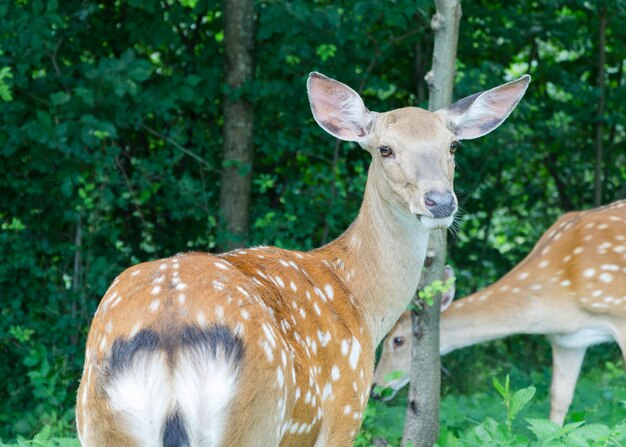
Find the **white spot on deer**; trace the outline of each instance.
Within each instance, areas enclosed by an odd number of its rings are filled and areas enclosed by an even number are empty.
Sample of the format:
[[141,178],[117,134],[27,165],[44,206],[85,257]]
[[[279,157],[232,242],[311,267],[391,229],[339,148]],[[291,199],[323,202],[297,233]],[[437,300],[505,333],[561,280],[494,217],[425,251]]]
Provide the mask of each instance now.
[[109,334],[112,332],[113,324],[111,320],[110,319],[105,328],[106,333]]
[[185,303],[186,299],[186,295],[184,294],[179,294],[178,299],[180,305],[183,305]]
[[534,291],[538,291],[542,289],[542,286],[539,284],[535,283],[530,286],[530,289]]
[[306,313],[304,309],[302,308],[300,308],[299,311],[302,319],[305,319],[306,317]]
[[620,268],[618,265],[610,264],[605,264],[601,265],[601,270],[609,271],[613,271],[616,272],[620,270]]
[[224,319],[224,315],[225,315],[223,306],[219,305],[216,305],[215,307],[215,311],[217,318],[221,321],[225,320]]
[[327,383],[324,388],[322,397],[322,401],[326,401],[329,397],[332,397],[332,394],[333,392],[331,383]]
[[599,275],[599,279],[604,282],[608,283],[612,281],[614,276],[606,272]]
[[331,377],[333,381],[337,381],[338,380],[340,376],[340,372],[338,367],[335,365],[334,365],[331,370]]
[[615,299],[611,296],[608,296],[604,298],[604,302],[609,303],[613,302],[614,300]]
[[546,246],[541,252],[541,255],[546,255],[550,250],[550,246]]
[[157,277],[153,280],[153,284],[158,284],[162,283],[165,279],[165,277],[166,276],[162,275],[158,277]]
[[213,285],[214,289],[219,291],[223,291],[225,286],[224,285],[223,283],[217,280],[213,280]]
[[330,284],[326,284],[324,287],[324,291],[325,291],[328,298],[332,301],[334,298],[334,292],[333,288]]
[[617,253],[621,253],[625,251],[626,251],[626,246],[622,245],[620,245],[613,248],[613,251]]
[[283,388],[284,384],[284,375],[283,371],[281,367],[278,367],[277,370],[277,380],[279,388]]
[[276,347],[276,342],[273,331],[271,329],[267,323],[262,324],[262,328],[265,334],[267,339],[271,345],[272,349]]
[[528,279],[529,273],[527,272],[523,272],[518,275],[518,279],[521,281],[525,280],[527,277]]
[[596,270],[592,268],[588,268],[583,271],[583,276],[587,278],[590,278],[594,276],[596,272]]
[[152,295],[156,295],[160,293],[161,289],[161,287],[160,286],[155,286],[151,291],[151,293]]
[[355,370],[356,369],[360,354],[360,350],[361,348],[360,344],[356,338],[352,337],[352,345],[349,357],[349,362],[351,369]]
[[297,292],[297,288],[296,284],[292,281],[290,281],[290,288],[293,292]]
[[267,340],[261,340],[260,344],[269,362],[273,362],[274,358],[274,356],[272,348]]
[[584,248],[582,247],[577,247],[571,252],[575,255],[578,255],[582,253],[584,250]]
[[352,409],[351,405],[347,405],[344,407],[343,414],[345,416],[349,415],[352,411]]
[[594,297],[598,297],[602,295],[603,293],[603,291],[599,290],[597,290],[592,293],[593,298]]
[[549,261],[548,260],[544,260],[542,261],[538,264],[539,269],[540,268],[544,268],[548,266],[549,265]]
[[111,308],[115,307],[122,299],[122,297],[118,295],[114,302],[111,304]]
[[314,302],[313,306],[315,311],[318,315],[318,316],[321,315],[321,311],[317,303],[318,302]]
[[290,265],[287,262],[281,259],[279,261],[281,265],[285,266],[283,267],[287,267]]
[[347,356],[349,351],[349,340],[347,339],[343,339],[341,343],[341,352],[343,356]]
[[331,335],[330,332],[323,333],[321,330],[318,330],[318,338],[322,347],[326,347],[331,339]]
[[156,299],[151,302],[150,307],[151,312],[156,312],[159,308],[160,304],[160,300]]
[[596,227],[600,230],[604,230],[610,227],[609,226],[608,224],[601,224]]
[[572,255],[568,255],[563,258],[563,262],[565,262],[566,263],[570,261],[572,257],[570,256]]
[[135,336],[137,334],[141,327],[141,323],[139,322],[134,325],[129,334],[130,339],[131,338]]
[[571,285],[571,281],[569,280],[565,280],[561,282],[560,285],[564,287],[567,287]]
[[163,263],[161,265],[160,263],[160,267],[159,265],[160,270],[164,270],[167,269],[167,264]]
[[214,266],[220,269],[224,270],[228,270],[231,268],[226,264],[224,263],[219,261],[215,261],[214,264]]
[[199,311],[196,317],[196,319],[199,325],[201,326],[205,326],[206,324],[206,319],[205,315],[203,311]]
[[106,336],[103,336],[99,346],[99,350],[102,352],[104,352],[106,347]]
[[139,269],[135,270],[131,273],[131,277],[132,275],[133,277],[138,275],[139,274],[141,270]]
[[276,275],[275,278],[277,285],[284,289],[285,285],[282,279],[279,275]]
[[[503,292],[505,292],[509,290],[510,288],[510,286],[506,285],[503,286],[498,289]],[[469,297],[472,298],[474,297]],[[472,301],[467,301],[470,302]]]
[[249,312],[243,309],[240,312],[241,315],[244,320],[248,320],[250,316]]

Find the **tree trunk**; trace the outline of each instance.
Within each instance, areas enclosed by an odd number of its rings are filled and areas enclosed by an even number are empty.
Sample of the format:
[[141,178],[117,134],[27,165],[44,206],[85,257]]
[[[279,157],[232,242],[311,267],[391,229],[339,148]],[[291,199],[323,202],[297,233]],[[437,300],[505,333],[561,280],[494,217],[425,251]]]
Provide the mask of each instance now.
[[[430,447],[437,441],[439,428],[440,370],[439,341],[439,318],[441,296],[436,296],[432,306],[423,306],[421,310],[413,313],[413,341],[410,390],[402,444],[423,447]],[[455,66],[461,11],[460,0],[435,0],[436,12],[430,24],[435,33],[432,70],[425,77],[429,87],[429,110],[434,111],[451,104],[455,70]],[[446,230],[431,231],[428,251],[429,255],[420,279],[420,289],[432,282],[443,278],[446,248]]]
[[224,99],[223,160],[220,194],[220,208],[221,226],[218,241],[220,248],[227,250],[246,245],[249,237],[249,210],[253,155],[254,151],[253,140],[253,124],[254,114],[249,92],[253,77],[254,17],[253,0],[224,0],[224,34],[226,67],[225,67],[227,91]]
[[603,119],[605,104],[605,60],[606,52],[605,48],[606,44],[607,10],[606,5],[601,5],[598,12],[599,19],[598,54],[597,85],[599,93],[598,103],[596,115],[595,134],[595,148],[596,146],[594,201],[596,208],[602,204],[602,190],[603,170],[602,166],[603,158],[603,138],[604,124]]

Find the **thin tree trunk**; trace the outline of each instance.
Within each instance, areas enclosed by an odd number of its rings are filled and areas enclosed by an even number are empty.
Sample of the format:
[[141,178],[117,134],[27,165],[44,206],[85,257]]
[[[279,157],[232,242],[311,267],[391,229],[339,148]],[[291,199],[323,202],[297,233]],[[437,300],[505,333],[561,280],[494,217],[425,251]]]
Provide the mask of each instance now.
[[602,205],[602,192],[603,170],[602,166],[603,158],[603,140],[604,124],[603,119],[605,104],[605,59],[606,53],[605,49],[606,43],[607,11],[606,5],[602,5],[598,11],[599,19],[598,58],[597,85],[599,92],[598,105],[596,114],[595,135],[595,145],[596,149],[595,160],[595,174],[594,203],[596,207]]
[[[423,447],[430,447],[437,441],[439,430],[440,368],[439,343],[439,332],[440,296],[436,296],[432,306],[423,306],[422,310],[413,313],[413,341],[410,390],[402,444]],[[425,76],[429,89],[429,110],[434,111],[451,104],[461,11],[460,0],[435,0],[436,12],[430,24],[435,33],[432,70]],[[428,250],[429,255],[420,280],[420,288],[443,277],[446,248],[446,230],[431,231]]]
[[228,89],[224,99],[223,158],[223,168],[220,189],[220,211],[222,222],[221,233],[218,239],[221,248],[227,250],[248,244],[249,234],[249,210],[253,154],[253,122],[254,116],[253,107],[248,90],[251,86],[253,75],[254,18],[253,0],[224,0],[224,34],[226,67],[226,82]]

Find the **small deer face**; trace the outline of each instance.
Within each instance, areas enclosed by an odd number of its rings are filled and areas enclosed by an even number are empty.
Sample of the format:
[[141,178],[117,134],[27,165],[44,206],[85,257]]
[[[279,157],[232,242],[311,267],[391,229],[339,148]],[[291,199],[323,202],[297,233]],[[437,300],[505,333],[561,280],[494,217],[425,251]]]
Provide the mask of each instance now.
[[342,140],[357,142],[372,155],[373,159],[369,174],[378,192],[384,200],[403,212],[417,217],[425,228],[446,227],[451,225],[457,206],[457,199],[453,191],[454,155],[460,140],[480,137],[498,127],[512,111],[523,95],[530,80],[529,75],[485,92],[479,93],[461,100],[449,107],[433,113],[419,108],[411,107],[380,113],[369,111],[358,94],[346,85],[317,73],[311,73],[307,86],[313,116],[320,126],[332,135]]

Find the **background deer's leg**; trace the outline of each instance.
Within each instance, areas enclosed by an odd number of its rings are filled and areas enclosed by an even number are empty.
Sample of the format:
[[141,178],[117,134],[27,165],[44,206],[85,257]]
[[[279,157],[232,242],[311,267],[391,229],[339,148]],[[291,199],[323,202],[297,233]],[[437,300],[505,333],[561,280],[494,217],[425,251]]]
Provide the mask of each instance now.
[[560,346],[552,342],[553,366],[551,390],[551,404],[550,419],[559,425],[563,424],[565,417],[573,398],[574,391],[586,350],[586,347],[578,348],[568,348]]

